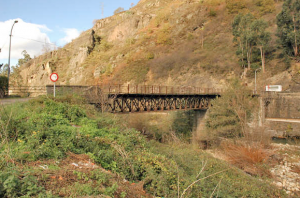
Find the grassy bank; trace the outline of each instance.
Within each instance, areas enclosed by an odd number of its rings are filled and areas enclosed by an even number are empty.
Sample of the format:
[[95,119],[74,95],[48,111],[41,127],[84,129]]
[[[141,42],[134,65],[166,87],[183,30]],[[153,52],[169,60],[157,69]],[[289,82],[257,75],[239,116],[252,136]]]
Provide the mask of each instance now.
[[91,195],[103,195],[103,197],[211,197],[285,197],[284,193],[270,185],[246,174],[238,169],[212,157],[208,154],[189,145],[181,142],[163,144],[153,140],[148,140],[138,131],[128,128],[112,115],[98,113],[93,107],[84,105],[78,100],[66,97],[54,100],[50,98],[43,97],[24,103],[0,107],[0,128],[1,134],[0,155],[0,197],[77,197]]

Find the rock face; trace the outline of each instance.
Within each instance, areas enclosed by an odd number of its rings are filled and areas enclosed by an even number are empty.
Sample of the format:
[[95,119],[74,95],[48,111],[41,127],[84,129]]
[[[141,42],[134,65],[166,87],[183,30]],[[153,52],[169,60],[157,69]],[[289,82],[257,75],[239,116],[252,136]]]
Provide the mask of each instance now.
[[23,77],[23,81],[24,83],[32,85],[45,84],[49,83],[50,74],[52,73],[52,70],[50,66],[51,62],[48,61],[40,65],[39,64],[35,64],[35,62],[26,69],[21,70],[21,74],[19,74]]
[[[50,83],[49,73],[56,72],[59,76],[58,84],[82,85],[103,83],[138,84],[161,84],[173,86],[191,86],[207,88],[227,88],[227,79],[231,79],[241,75],[242,69],[238,62],[236,55],[237,48],[233,42],[232,29],[231,25],[235,15],[228,13],[225,1],[217,2],[193,0],[141,0],[136,6],[107,18],[94,21],[94,26],[89,30],[82,32],[80,36],[63,47],[35,58],[27,64],[22,66],[20,74],[16,79],[23,79],[23,85],[36,86],[43,86]],[[275,20],[276,14],[272,13],[268,18],[270,24],[276,27]],[[286,78],[287,74],[279,80],[289,81],[293,78]],[[249,81],[254,81],[250,76]],[[289,83],[284,86],[288,87]]]
[[[149,14],[132,11],[129,10],[121,13],[117,15],[115,20],[112,19],[114,18],[109,18],[103,19],[96,21],[95,26],[94,24],[93,30],[98,34],[107,34],[108,40],[110,42],[119,41],[123,41],[131,37],[135,37],[137,32],[141,29],[146,27],[150,22],[153,17]],[[112,26],[113,22],[115,24]]]
[[71,58],[69,62],[67,73],[67,76],[69,76],[68,82],[64,82],[67,84],[72,84],[74,85],[81,84],[82,81],[86,79],[84,79],[84,71],[83,73],[84,68],[79,66],[84,62],[88,55],[88,48],[86,47],[80,47],[78,51],[78,54],[76,54],[73,56]]

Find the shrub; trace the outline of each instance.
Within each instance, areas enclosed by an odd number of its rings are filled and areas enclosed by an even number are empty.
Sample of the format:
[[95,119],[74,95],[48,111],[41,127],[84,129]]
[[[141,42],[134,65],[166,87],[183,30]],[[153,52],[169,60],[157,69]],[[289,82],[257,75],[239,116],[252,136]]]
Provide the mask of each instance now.
[[119,7],[114,11],[114,15],[115,15],[124,11],[124,8],[123,7]]
[[[153,196],[176,197],[193,182],[200,178],[210,177],[190,187],[185,195],[191,197],[209,197],[220,181],[224,181],[218,190],[219,196],[246,197],[260,197],[261,195],[282,197],[282,192],[271,187],[255,178],[250,178],[234,168],[228,169],[228,165],[205,154],[186,144],[177,144],[173,146],[169,144],[161,144],[154,141],[147,141],[139,132],[125,127],[115,121],[111,121],[110,116],[93,114],[97,119],[88,118],[85,114],[77,115],[77,123],[81,126],[73,126],[72,119],[62,114],[67,114],[71,105],[49,99],[38,100],[28,103],[24,103],[9,107],[6,111],[11,111],[14,125],[9,124],[9,132],[16,136],[5,142],[2,136],[0,151],[1,160],[0,171],[0,197],[17,197],[21,196],[34,197],[51,197],[51,192],[45,193],[43,188],[38,184],[47,185],[56,181],[43,179],[38,183],[35,175],[40,175],[41,170],[33,168],[36,172],[19,171],[12,162],[23,168],[27,165],[43,163],[51,160],[41,160],[45,158],[52,159],[61,159],[68,153],[87,154],[93,160],[107,170],[117,173],[108,176],[117,176],[117,182],[126,179],[132,182],[140,182]],[[117,183],[111,181],[103,168],[92,171],[85,171],[81,169],[74,171],[70,180],[58,181],[58,184],[67,183],[62,188],[55,192],[61,195],[68,195],[72,197],[103,194],[113,197],[120,193]],[[7,112],[1,111],[1,122]],[[31,160],[38,160],[41,162],[24,163]],[[48,175],[52,169],[45,170]],[[85,111],[79,107],[79,112]],[[199,174],[202,167],[204,171]],[[75,182],[67,184],[69,181]],[[23,173],[28,172],[28,175]]]
[[169,23],[165,23],[162,28],[163,29],[160,29],[157,35],[157,39],[156,43],[159,44],[169,45],[173,44],[173,42],[170,36],[169,31],[170,33],[170,28],[171,28]]
[[4,76],[0,76],[0,98],[3,98],[6,92],[7,92],[8,86],[8,78]]
[[210,17],[214,17],[218,14],[217,13],[215,10],[211,9],[210,8],[209,15]]
[[271,153],[266,151],[263,144],[257,143],[259,142],[246,143],[242,143],[242,142],[235,144],[228,142],[223,142],[221,147],[225,154],[227,158],[228,162],[240,168],[246,172],[253,175],[257,175],[261,176],[265,175],[269,176],[271,175],[269,171],[265,166],[268,159],[271,154]]
[[231,84],[227,91],[222,94],[222,97],[218,98],[212,102],[212,106],[209,110],[208,118],[206,120],[206,127],[209,132],[210,139],[216,140],[221,137],[224,138],[235,138],[242,137],[246,135],[246,130],[247,124],[252,118],[251,113],[257,101],[251,97],[251,91],[249,90],[237,80],[234,80]]
[[231,13],[231,14],[240,12],[242,9],[246,8],[246,5],[245,0],[226,0],[226,7],[229,13]]
[[259,5],[259,9],[262,14],[271,13],[275,11],[275,1],[273,0],[256,0],[255,3],[258,7]]
[[41,193],[41,194],[45,191],[43,187],[39,186],[38,183],[37,178],[29,173],[22,174],[21,172],[17,170],[12,170],[17,168],[13,166],[13,169],[8,169],[4,171],[0,172],[0,196],[3,197],[7,197],[9,198],[23,196],[30,197],[35,196]]
[[155,56],[153,52],[149,52],[146,54],[146,58],[147,60],[154,59]]

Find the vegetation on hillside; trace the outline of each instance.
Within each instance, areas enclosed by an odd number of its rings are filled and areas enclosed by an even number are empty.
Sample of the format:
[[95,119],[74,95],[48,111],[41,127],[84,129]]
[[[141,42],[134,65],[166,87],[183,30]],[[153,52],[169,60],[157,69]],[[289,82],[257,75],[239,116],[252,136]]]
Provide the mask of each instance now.
[[241,85],[240,81],[236,80],[230,83],[231,84],[227,91],[222,95],[222,97],[217,99],[212,102],[212,106],[209,110],[208,117],[206,120],[206,125],[210,139],[214,140],[219,137],[228,138],[239,138],[247,136],[249,132],[247,125],[255,118],[253,118],[256,108],[257,110],[257,99],[252,97],[251,91],[245,85]]
[[286,0],[283,5],[282,10],[277,16],[277,24],[278,28],[277,31],[277,35],[279,39],[280,44],[286,53],[291,56],[298,57],[299,57],[300,39],[300,1],[298,0]]
[[[299,29],[297,1],[251,0],[214,0],[192,1],[171,0],[159,1],[148,0],[141,2],[126,12],[119,8],[113,16],[105,19],[95,20],[93,28],[82,33],[80,37],[63,47],[31,60],[24,64],[20,71],[30,66],[30,73],[34,74],[39,70],[44,70],[46,64],[50,65],[51,71],[60,73],[60,84],[130,83],[164,84],[173,85],[177,84],[184,85],[200,84],[204,87],[212,86],[222,88],[227,87],[224,78],[233,78],[243,76],[250,86],[252,83],[255,70],[261,67],[265,79],[288,69],[292,69],[294,75],[294,59],[290,59],[299,47]],[[25,83],[38,83],[28,79],[27,72],[14,77]],[[41,71],[40,77],[46,80]],[[285,28],[284,24],[289,24]],[[18,77],[23,75],[23,79]]]

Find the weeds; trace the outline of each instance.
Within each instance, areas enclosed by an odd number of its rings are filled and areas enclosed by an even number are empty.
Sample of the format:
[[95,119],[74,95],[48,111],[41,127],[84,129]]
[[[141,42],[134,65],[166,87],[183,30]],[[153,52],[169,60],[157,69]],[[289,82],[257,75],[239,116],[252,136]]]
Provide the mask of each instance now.
[[266,150],[263,144],[253,142],[248,144],[244,142],[237,143],[235,144],[228,142],[223,142],[221,146],[228,161],[230,163],[240,168],[246,172],[252,175],[266,176],[270,176],[271,175],[266,166],[265,166],[267,161],[272,154],[271,152]]
[[[229,170],[227,165],[206,155],[200,151],[196,151],[178,140],[175,146],[158,143],[154,141],[148,141],[137,131],[121,125],[120,121],[114,120],[106,115],[100,115],[94,110],[93,118],[86,115],[86,111],[76,104],[69,104],[58,99],[40,98],[31,102],[8,106],[6,112],[11,112],[11,116],[1,110],[1,127],[7,130],[7,138],[2,134],[1,155],[6,148],[10,148],[9,157],[2,158],[2,162],[0,178],[0,192],[3,197],[36,196],[44,197],[67,196],[71,197],[105,195],[113,197],[133,197],[136,192],[145,197],[155,196],[174,197],[181,195],[185,197],[194,197],[200,195],[206,197],[216,193],[220,195],[245,196],[277,193],[281,193],[254,179],[247,178],[236,170]],[[75,163],[79,160],[88,159],[97,164],[97,168],[88,171],[74,167],[70,169],[71,163]],[[241,187],[238,181],[241,177],[244,182]],[[207,162],[201,165],[202,160],[207,158]],[[222,186],[227,182],[233,186]],[[248,189],[242,191],[237,187]],[[76,156],[81,156],[76,162]],[[134,186],[130,183],[139,183]],[[143,192],[144,187],[148,193]],[[219,185],[222,177],[222,185]]]

